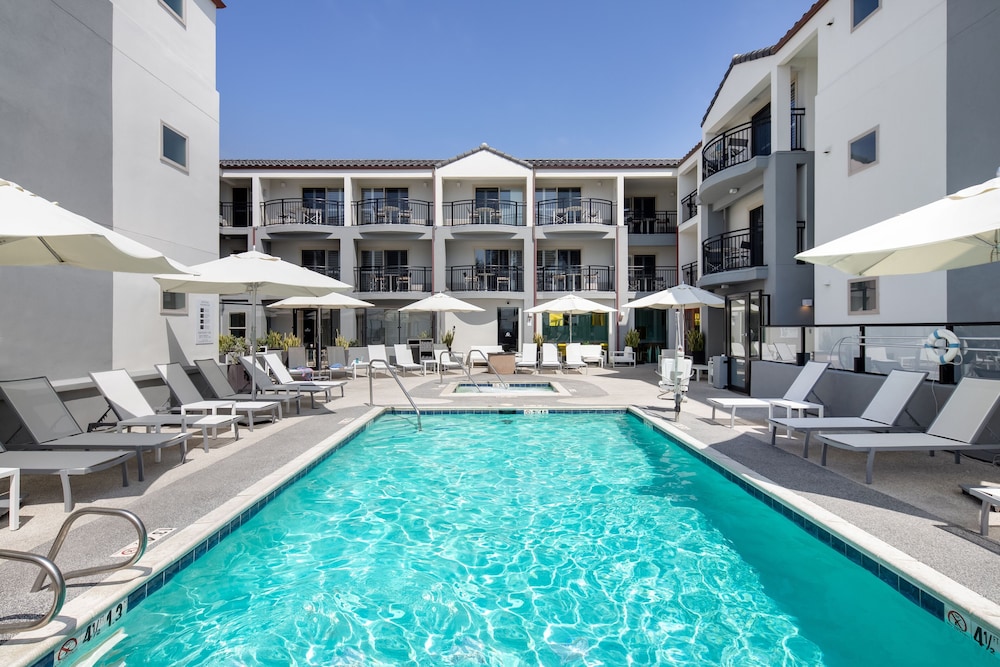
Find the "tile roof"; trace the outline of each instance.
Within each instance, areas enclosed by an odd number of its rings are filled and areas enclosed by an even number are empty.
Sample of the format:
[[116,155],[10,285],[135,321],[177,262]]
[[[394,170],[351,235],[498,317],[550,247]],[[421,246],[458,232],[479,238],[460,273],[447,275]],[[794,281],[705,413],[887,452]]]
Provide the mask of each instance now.
[[[429,159],[309,159],[305,160],[285,159],[220,159],[220,168],[225,169],[337,169],[353,170],[374,169],[430,169],[454,162],[479,150],[479,149],[445,160]],[[605,159],[589,158],[567,158],[523,159],[513,158],[497,151],[491,151],[528,167],[538,169],[669,169],[678,167],[681,160],[670,158],[609,158]]]

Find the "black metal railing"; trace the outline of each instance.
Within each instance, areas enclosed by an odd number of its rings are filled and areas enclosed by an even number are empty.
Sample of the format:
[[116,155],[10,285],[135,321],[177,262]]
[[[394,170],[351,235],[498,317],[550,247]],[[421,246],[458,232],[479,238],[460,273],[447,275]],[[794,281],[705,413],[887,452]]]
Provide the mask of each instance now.
[[681,266],[681,279],[685,284],[692,285],[696,285],[699,276],[698,275],[697,262],[692,262]]
[[356,282],[355,287],[356,292],[429,292],[432,285],[431,280],[432,274],[431,267],[405,266],[388,266],[386,267],[359,267],[355,269]]
[[682,221],[686,221],[698,214],[698,193],[696,189],[684,197],[681,201],[681,207],[683,214]]
[[[807,250],[806,244],[807,242],[806,231],[806,221],[796,221],[796,255]],[[804,264],[804,260],[796,260],[796,264]]]
[[342,201],[315,199],[287,198],[263,202],[263,221],[265,225],[302,224],[340,226],[344,226],[344,206]]
[[763,233],[751,233],[751,229],[743,229],[724,233],[710,238],[703,242],[703,270],[705,275],[727,271],[763,265]]
[[536,283],[538,291],[553,292],[567,292],[614,291],[614,268],[607,266],[583,265],[572,265],[561,267],[541,267],[536,269]]
[[525,204],[521,202],[505,201],[494,199],[487,200],[464,200],[444,203],[443,207],[444,225],[453,226],[472,224],[487,224],[517,226],[525,226]]
[[710,141],[702,151],[703,163],[703,177],[706,178],[722,170],[748,161],[755,156],[771,154],[770,130],[771,122],[768,118],[748,122],[730,129]]
[[248,227],[252,225],[252,205],[247,202],[220,202],[220,226],[229,227]]
[[627,225],[630,234],[657,234],[676,233],[677,229],[677,211],[656,211],[650,216],[637,216],[629,215],[627,218]]
[[446,269],[446,288],[453,291],[486,292],[524,292],[524,272],[522,267],[501,265],[481,265],[461,265],[451,266]]
[[554,199],[540,201],[535,204],[535,225],[564,224],[596,224],[611,225],[615,224],[614,209],[613,201],[602,199],[584,198],[569,206],[565,200]]
[[655,292],[675,286],[677,282],[678,271],[676,267],[657,266],[652,268],[642,267],[629,267],[628,272],[628,290],[638,292]]
[[303,265],[304,268],[338,280],[340,279],[340,267],[331,267],[323,265]]
[[433,206],[431,202],[406,198],[388,200],[382,199],[366,199],[353,204],[354,224],[360,225],[379,224],[406,224],[424,226],[433,226]]
[[805,150],[804,138],[805,130],[805,108],[791,108],[791,137],[790,150]]

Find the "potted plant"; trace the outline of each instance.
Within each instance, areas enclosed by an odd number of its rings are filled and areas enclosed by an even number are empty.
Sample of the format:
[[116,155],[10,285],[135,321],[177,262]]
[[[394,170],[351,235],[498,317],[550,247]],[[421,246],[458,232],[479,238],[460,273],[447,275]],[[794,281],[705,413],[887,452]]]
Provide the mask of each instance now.
[[687,353],[693,358],[693,363],[698,364],[705,364],[705,341],[704,334],[698,329],[691,329],[686,334],[686,343],[685,345]]
[[636,329],[631,329],[626,333],[624,341],[626,346],[630,347],[636,352],[640,342],[640,332]]
[[537,346],[541,347],[545,340],[543,334],[540,332],[535,332],[533,336],[533,341]]
[[441,337],[441,341],[447,348],[449,352],[451,351],[453,342],[455,337],[455,330],[453,326],[453,329],[445,331]]
[[341,334],[337,329],[335,341],[335,345],[344,349],[346,360],[347,352],[351,345],[351,341]]
[[229,334],[223,334],[219,336],[219,345],[220,361],[229,364],[238,364],[238,357],[249,353],[250,347],[249,341],[245,338],[236,336]]

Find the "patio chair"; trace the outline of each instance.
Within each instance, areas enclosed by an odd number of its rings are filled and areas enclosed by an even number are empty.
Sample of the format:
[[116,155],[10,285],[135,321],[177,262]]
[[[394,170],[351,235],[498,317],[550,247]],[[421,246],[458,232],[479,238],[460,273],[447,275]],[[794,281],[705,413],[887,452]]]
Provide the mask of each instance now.
[[668,394],[673,394],[675,398],[683,399],[689,388],[690,380],[694,373],[693,366],[693,357],[683,357],[679,360],[673,356],[661,356],[658,386],[660,391],[658,398],[662,398]]
[[205,399],[180,364],[175,362],[168,364],[156,364],[155,368],[162,378],[176,401],[182,405],[214,404],[218,407],[231,407],[238,413],[244,413],[249,428],[252,432],[258,414],[269,414],[272,424],[282,417],[282,409],[280,401],[243,401],[218,399],[214,401]]
[[[825,362],[808,362],[801,370],[793,383],[781,398],[719,397],[707,399],[712,408],[712,417],[714,421],[717,408],[728,409],[730,417],[730,428],[734,427],[735,417],[737,409],[752,408],[768,408],[768,420],[774,417],[773,411],[775,407],[785,408],[787,418],[794,411],[802,418],[807,410],[817,410],[819,417],[823,417],[824,406],[820,403],[805,401],[829,364]],[[769,428],[774,429],[773,425],[769,424]]]
[[547,367],[556,370],[561,370],[562,365],[559,359],[558,349],[554,343],[542,343],[542,352],[540,364],[540,369],[544,371]]
[[363,369],[366,373],[370,372],[370,361],[368,347],[350,347],[347,351],[347,362],[351,369],[353,378],[356,379],[358,370]]
[[581,354],[583,361],[589,365],[592,364],[596,364],[598,368],[603,368],[605,356],[601,345],[593,344],[585,344],[581,346]]
[[347,361],[347,351],[342,346],[326,346],[326,353],[327,362],[326,371],[331,374],[334,373],[342,374],[346,377],[350,367]]
[[[0,382],[0,395],[22,424],[33,445],[32,449],[59,450],[112,450],[113,458],[131,452],[137,457],[139,481],[144,481],[144,472],[142,454],[147,451],[154,451],[158,462],[161,457],[161,450],[166,447],[179,446],[181,453],[181,462],[186,462],[187,444],[190,433],[140,433],[130,434],[101,431],[84,432],[63,403],[46,377],[25,379]],[[8,449],[16,449],[22,446],[9,444]],[[64,493],[69,489],[64,483]]]
[[816,437],[823,443],[821,463],[825,467],[828,447],[867,452],[866,483],[872,484],[875,453],[882,451],[952,451],[957,465],[963,451],[982,449],[997,449],[997,443],[976,444],[977,440],[985,429],[1000,403],[1000,381],[988,379],[966,377],[961,380],[948,400],[925,432],[820,434]]
[[566,347],[565,356],[563,363],[564,371],[575,370],[582,374],[586,371],[587,365],[582,356],[581,343],[568,343]]
[[415,363],[412,357],[412,352],[409,346],[404,344],[396,344],[393,346],[395,355],[395,366],[401,370],[405,377],[406,371],[420,371],[422,368],[421,364]]
[[515,373],[520,370],[526,370],[535,373],[538,369],[538,351],[536,343],[522,343],[522,349],[519,358],[515,360]]
[[286,366],[293,375],[302,375],[298,379],[311,379],[312,370],[308,367],[306,350],[304,346],[291,346],[286,349],[288,362]]
[[[382,371],[388,376],[391,371],[391,363],[388,357],[386,346],[383,344],[372,344],[367,346],[368,352],[368,363],[369,373]],[[374,362],[385,362],[383,363],[372,363]]]
[[433,344],[433,351],[434,359],[437,363],[439,368],[445,372],[451,370],[461,371],[464,365],[460,357],[456,359],[450,350],[443,344]]
[[290,386],[317,387],[324,389],[327,401],[332,400],[332,389],[340,388],[342,398],[344,395],[344,388],[347,383],[345,380],[329,381],[309,380],[295,380],[287,368],[276,353],[266,353],[262,355],[265,363],[280,385]]
[[[896,423],[911,399],[927,376],[927,372],[917,372],[893,370],[886,378],[860,417],[772,418],[768,421],[774,426],[780,426],[792,431],[804,433],[803,457],[808,458],[810,435],[814,432],[887,431],[895,428]],[[775,445],[777,429],[773,428],[771,434],[771,444]]]
[[[255,401],[259,399],[269,401],[278,401],[287,411],[294,403],[297,414],[300,413],[300,394],[287,391],[266,393],[261,397],[254,397],[250,394],[234,392],[224,368],[211,359],[203,359],[193,361],[204,378],[211,393],[218,399],[238,401]],[[279,411],[279,417],[283,417],[283,412]]]
[[[228,402],[229,415],[218,413],[220,406],[204,402],[198,404],[182,406],[182,414],[159,413],[152,407],[126,370],[117,369],[109,371],[93,372],[89,375],[118,419],[116,426],[118,431],[130,431],[135,427],[144,427],[148,431],[160,432],[164,426],[177,427],[183,432],[190,426],[201,428],[203,449],[208,452],[208,429],[212,429],[213,438],[217,439],[219,427],[232,427],[234,439],[239,440],[239,417],[232,408],[233,402]],[[187,407],[197,412],[205,411],[210,414],[186,414]]]
[[325,388],[298,383],[289,385],[278,383],[273,380],[265,368],[261,366],[253,356],[243,355],[240,360],[248,374],[250,374],[257,389],[267,394],[274,393],[296,394],[300,397],[304,394],[309,395],[311,407],[315,409],[315,393],[323,393],[329,400],[330,396],[329,390]]
[[636,364],[635,352],[631,346],[627,346],[622,350],[613,351],[610,360],[611,367],[615,367],[619,365],[629,365],[634,367]]

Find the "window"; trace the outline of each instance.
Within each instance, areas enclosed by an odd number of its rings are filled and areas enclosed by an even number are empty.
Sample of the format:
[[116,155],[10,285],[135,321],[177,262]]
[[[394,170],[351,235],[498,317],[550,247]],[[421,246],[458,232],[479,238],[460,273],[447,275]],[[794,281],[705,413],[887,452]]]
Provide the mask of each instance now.
[[848,314],[878,314],[877,289],[877,279],[873,278],[867,278],[865,279],[851,280],[848,284],[849,295]]
[[333,278],[339,278],[339,251],[335,250],[311,249],[308,250],[304,249],[301,252],[301,266],[308,269]]
[[319,216],[313,221],[324,224],[343,224],[343,205],[344,193],[343,189],[323,188],[302,188],[302,205],[306,212],[304,217],[308,219],[312,216]]
[[878,127],[852,140],[849,144],[849,174],[854,174],[878,163]]
[[852,0],[852,29],[856,27],[869,17],[873,13],[880,8],[880,0]]
[[187,171],[187,137],[179,133],[165,124],[162,124],[162,132],[161,153],[162,159]]
[[167,8],[170,11],[179,19],[182,21],[184,20],[184,0],[160,0],[160,4]]
[[229,331],[230,335],[240,338],[246,338],[247,334],[247,317],[245,312],[231,312],[229,315]]
[[161,292],[161,314],[186,314],[187,310],[186,293]]

